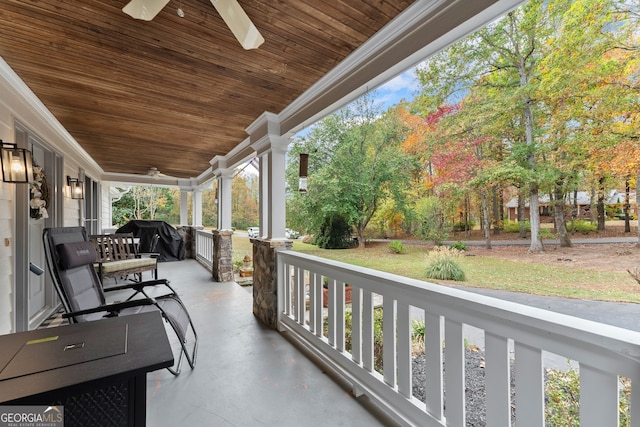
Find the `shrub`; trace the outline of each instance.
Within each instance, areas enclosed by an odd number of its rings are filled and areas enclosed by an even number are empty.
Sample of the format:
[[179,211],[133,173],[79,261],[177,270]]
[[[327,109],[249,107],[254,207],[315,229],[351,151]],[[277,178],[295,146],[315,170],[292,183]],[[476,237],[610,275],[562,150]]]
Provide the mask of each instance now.
[[587,234],[588,233],[597,231],[597,224],[586,220],[574,220],[567,223],[567,230],[574,232],[578,232]]
[[432,241],[437,245],[447,239],[448,235],[445,225],[445,217],[440,199],[434,196],[430,196],[419,200],[416,205],[415,212],[416,219],[418,223],[417,229],[417,233],[423,240]]
[[[503,226],[503,228],[504,232],[511,233],[519,233],[520,231],[520,223],[516,221],[513,221],[505,220]],[[530,223],[527,219],[527,221],[525,221],[525,227],[527,232],[530,232]]]
[[412,354],[416,355],[425,353],[425,336],[426,326],[423,320],[413,320],[412,323],[411,339],[412,347]]
[[465,280],[465,273],[456,261],[455,258],[460,255],[460,251],[446,247],[437,247],[429,253],[426,272],[426,276],[433,279],[463,281]]
[[451,249],[454,249],[460,251],[466,251],[467,247],[467,246],[464,242],[458,241],[453,243],[450,246]]
[[405,248],[402,242],[398,240],[393,240],[395,241],[390,242],[389,247],[390,252],[397,254],[400,254],[405,252]]
[[349,224],[346,219],[340,216],[333,216],[325,218],[318,234],[314,237],[314,242],[319,248],[328,249],[343,249],[351,247],[352,243],[351,232],[352,234],[352,228]]
[[232,260],[233,268],[234,272],[238,272],[243,266],[244,264],[244,259],[238,256],[233,255]]
[[454,222],[452,226],[452,230],[455,232],[459,232],[463,231],[472,230],[473,228],[476,224],[473,220],[468,220],[470,221],[458,221]]
[[[545,419],[547,425],[558,426],[579,426],[579,411],[580,385],[579,374],[575,369],[571,368],[566,371],[556,370],[550,370],[547,372],[545,385],[545,395],[547,399],[547,403],[545,406]],[[629,401],[631,389],[631,383],[629,379],[621,377],[619,391],[620,389],[619,410],[620,426],[630,426],[629,411]]]
[[424,336],[426,328],[424,321],[420,320],[414,320],[412,323],[412,331],[411,335],[413,339],[419,336]]
[[547,228],[540,228],[539,232],[538,234],[540,239],[554,239],[555,237],[555,233],[551,230]]

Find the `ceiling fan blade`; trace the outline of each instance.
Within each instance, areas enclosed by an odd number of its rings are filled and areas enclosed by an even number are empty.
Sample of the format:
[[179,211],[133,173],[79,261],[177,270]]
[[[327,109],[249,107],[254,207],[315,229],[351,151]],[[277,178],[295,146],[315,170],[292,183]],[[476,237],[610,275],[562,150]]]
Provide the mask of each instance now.
[[122,10],[127,14],[136,19],[148,21],[152,20],[165,6],[170,0],[131,0]]
[[236,0],[211,0],[211,2],[229,28],[245,50],[254,49],[258,48],[264,41],[264,39],[241,6]]

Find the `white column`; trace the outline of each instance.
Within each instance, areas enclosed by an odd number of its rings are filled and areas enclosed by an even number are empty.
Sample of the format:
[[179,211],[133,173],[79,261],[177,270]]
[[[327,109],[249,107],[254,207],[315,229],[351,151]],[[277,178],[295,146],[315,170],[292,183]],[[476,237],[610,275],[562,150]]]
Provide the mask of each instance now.
[[232,188],[233,170],[225,169],[217,179],[218,185],[218,230],[232,230]]
[[273,141],[269,156],[268,181],[269,192],[268,197],[268,209],[269,213],[268,220],[268,231],[267,235],[268,239],[279,238],[285,239],[286,215],[286,200],[285,196],[286,186],[285,167],[286,169],[285,159],[287,148],[286,141],[289,139],[280,137]]
[[261,237],[268,239],[285,239],[286,210],[285,197],[286,184],[285,179],[285,157],[290,139],[288,134],[284,136],[280,134],[280,128],[279,117],[275,114],[266,112],[246,129],[250,136],[250,145],[255,151],[259,159],[260,166],[259,175],[260,190],[259,199],[259,209]]
[[188,208],[188,191],[184,190],[180,190],[180,224],[183,226],[189,225]]
[[259,215],[260,238],[267,235],[269,212],[269,207],[267,202],[269,195],[269,183],[268,179],[269,163],[268,158],[269,152],[259,154],[259,199],[258,203]]
[[193,191],[192,211],[193,221],[192,225],[196,227],[202,227],[202,190],[197,189]]

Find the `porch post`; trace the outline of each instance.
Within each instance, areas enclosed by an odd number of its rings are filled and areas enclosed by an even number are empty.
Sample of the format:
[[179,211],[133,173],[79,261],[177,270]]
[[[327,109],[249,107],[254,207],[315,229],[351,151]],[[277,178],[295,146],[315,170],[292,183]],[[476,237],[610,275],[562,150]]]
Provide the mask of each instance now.
[[285,239],[286,215],[286,203],[285,196],[286,186],[285,161],[289,138],[285,137],[273,138],[269,157],[268,182],[269,191],[268,196],[268,208],[269,212],[267,234],[268,239],[276,238],[281,239]]
[[260,237],[265,236],[267,229],[267,223],[269,215],[268,206],[266,199],[269,191],[267,178],[269,167],[269,163],[267,157],[269,153],[258,154],[259,166],[259,174],[258,178],[259,182],[259,197],[258,205]]
[[233,170],[229,169],[219,169],[219,175],[217,179],[218,183],[218,230],[232,230],[232,186]]
[[195,227],[202,227],[202,189],[195,189],[193,192],[192,208],[193,212],[192,213],[193,221],[192,225]]
[[265,113],[246,129],[250,136],[251,147],[255,150],[260,162],[259,180],[260,186],[259,202],[260,224],[261,237],[257,239],[251,239],[253,246],[253,262],[254,266],[253,281],[253,311],[255,316],[268,327],[276,329],[278,320],[277,297],[278,291],[277,286],[276,253],[281,250],[291,249],[292,242],[285,238],[286,211],[285,194],[285,161],[289,137],[280,135],[280,124],[276,115],[269,113]]
[[217,197],[218,203],[218,216],[217,229],[212,232],[213,236],[213,261],[212,270],[213,280],[217,282],[228,282],[234,280],[233,266],[232,229],[232,189],[233,169],[226,167],[226,161],[219,157],[215,157],[211,162],[213,172],[217,179],[218,191]]
[[180,194],[180,224],[185,226],[190,224],[188,214],[188,191],[181,189]]

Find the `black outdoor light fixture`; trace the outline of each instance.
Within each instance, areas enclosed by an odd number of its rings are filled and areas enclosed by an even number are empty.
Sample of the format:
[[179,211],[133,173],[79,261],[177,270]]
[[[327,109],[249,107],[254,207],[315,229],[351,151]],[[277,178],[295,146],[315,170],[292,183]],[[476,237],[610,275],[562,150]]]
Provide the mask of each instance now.
[[16,144],[10,143],[6,143],[0,140],[0,158],[2,169],[2,181],[10,183],[29,183],[33,181],[33,168],[32,153],[26,149],[18,148]]
[[308,153],[300,153],[299,172],[299,192],[307,192],[308,160]]
[[84,187],[83,183],[80,179],[76,178],[72,178],[69,176],[67,176],[67,184],[70,188],[70,194],[72,199],[84,199]]

